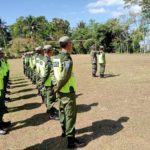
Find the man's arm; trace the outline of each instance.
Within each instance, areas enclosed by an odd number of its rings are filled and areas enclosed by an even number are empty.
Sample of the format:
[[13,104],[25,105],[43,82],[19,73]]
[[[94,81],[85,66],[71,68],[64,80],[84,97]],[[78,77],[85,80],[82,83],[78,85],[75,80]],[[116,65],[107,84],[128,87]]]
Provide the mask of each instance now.
[[41,85],[45,83],[45,82],[48,78],[50,73],[51,65],[50,60],[47,60],[45,67],[45,69],[44,76],[40,79],[39,84],[41,84]]

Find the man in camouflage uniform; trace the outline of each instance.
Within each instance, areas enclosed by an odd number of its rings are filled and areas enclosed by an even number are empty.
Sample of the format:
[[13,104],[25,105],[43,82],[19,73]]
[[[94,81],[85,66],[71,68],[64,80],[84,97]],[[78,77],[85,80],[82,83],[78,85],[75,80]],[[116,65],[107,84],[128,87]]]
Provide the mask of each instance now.
[[25,54],[26,56],[25,52],[22,57],[23,61],[23,69],[24,75],[26,75],[26,71],[25,58]]
[[37,55],[36,50],[34,50],[32,56],[31,55],[32,65],[32,79],[31,79],[33,84],[36,84],[36,59]]
[[44,64],[43,67],[43,76],[41,76],[40,81],[40,82],[43,87],[43,91],[44,101],[46,105],[47,109],[47,113],[49,114],[49,118],[51,119],[58,120],[58,111],[54,106],[55,101],[56,103],[56,95],[53,90],[53,80],[54,82],[53,75],[54,77],[53,72],[51,57],[53,54],[53,49],[51,45],[45,45],[44,48],[43,48],[45,52],[45,56],[43,60],[44,61],[43,64]]
[[62,137],[65,137],[66,135],[68,142],[68,148],[75,148],[84,146],[85,144],[86,143],[82,142],[75,138],[75,127],[77,110],[76,105],[76,97],[75,93],[76,89],[76,83],[75,78],[73,72],[73,63],[72,59],[70,55],[72,51],[72,43],[69,37],[65,36],[64,36],[59,39],[59,43],[61,48],[61,50],[60,54],[54,57],[53,61],[53,65],[54,73],[56,80],[56,84],[54,88],[54,91],[57,92],[59,99],[59,116],[62,129]]
[[41,82],[44,77],[45,73],[45,66],[47,61],[47,57],[44,56],[44,50],[42,46],[39,51],[39,61],[38,65],[40,66],[37,66],[38,72],[38,76],[37,85],[39,93],[38,93],[41,97],[42,98],[42,102],[44,102],[44,94],[45,96],[44,91],[45,93],[44,89],[45,89],[43,84]]
[[92,45],[91,50],[91,57],[92,71],[92,76],[95,77],[96,77],[97,67],[97,57],[96,46],[94,45]]
[[38,83],[40,70],[40,51],[43,49],[41,48],[43,47],[39,46],[35,48],[36,55],[35,60],[35,74],[36,78],[35,76],[36,80],[36,83]]
[[33,58],[33,51],[31,51],[29,55],[29,64],[30,76],[29,77],[32,82],[33,82],[33,73],[34,69]]
[[0,135],[3,135],[7,133],[8,129],[11,125],[11,122],[10,121],[6,122],[3,121],[3,117],[4,113],[6,113],[7,106],[6,108],[5,104],[5,100],[4,102],[5,97],[4,94],[5,94],[4,83],[4,79],[6,72],[6,70],[4,66],[3,65],[4,61],[3,63],[4,59],[3,61],[4,57],[4,53],[2,52],[2,48],[0,48]]
[[7,95],[5,94],[9,94],[8,90],[7,92],[9,77],[9,65],[6,57],[3,52],[3,57],[1,59],[1,65],[4,71],[3,70],[4,79],[3,77],[4,87],[4,98],[5,102],[9,102],[10,100],[10,98],[5,96]]
[[104,74],[105,70],[106,62],[104,50],[104,47],[102,46],[100,46],[99,51],[98,59],[100,70],[100,78],[104,78]]
[[24,60],[25,68],[25,74],[29,79],[29,56],[28,52],[26,52]]

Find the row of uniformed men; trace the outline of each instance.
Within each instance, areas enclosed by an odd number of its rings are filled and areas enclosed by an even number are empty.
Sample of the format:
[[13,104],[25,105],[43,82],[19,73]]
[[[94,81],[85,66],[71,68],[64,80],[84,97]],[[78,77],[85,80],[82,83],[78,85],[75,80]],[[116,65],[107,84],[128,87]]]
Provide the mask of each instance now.
[[53,75],[52,64],[52,59],[54,50],[51,45],[46,45],[43,47],[40,46],[36,48],[35,49],[33,52],[29,52],[24,55],[23,59],[24,73],[32,82],[32,83],[37,85],[38,91],[40,93],[37,93],[41,96],[42,100],[45,104],[47,109],[47,113],[49,114],[49,118],[58,120],[58,110],[53,106],[56,100],[56,94],[54,94],[53,89],[52,90],[55,81],[51,79]]
[[5,104],[6,101],[9,101],[9,98],[6,98],[6,95],[8,91],[7,90],[8,86],[9,88],[9,65],[5,56],[3,52],[3,50],[4,49],[0,48],[0,135],[4,135],[4,134],[8,133],[8,131],[11,125],[11,122],[10,121],[6,122],[3,121],[3,117],[5,113],[8,113],[7,106]]
[[[70,38],[66,36],[64,36],[59,39],[59,45],[60,43],[61,50],[58,55],[53,56],[53,49],[51,45],[46,45],[42,48],[43,47],[37,47],[35,50],[34,54],[28,53],[30,54],[25,55],[23,63],[24,65],[24,73],[31,79],[34,84],[36,83],[40,94],[47,107],[47,112],[49,113],[49,117],[52,119],[56,119],[58,118],[58,114],[59,112],[59,118],[62,130],[62,137],[67,137],[68,143],[67,147],[70,148],[74,148],[83,146],[86,144],[82,141],[81,141],[74,137],[76,132],[75,127],[77,110],[76,105],[76,97],[75,93],[76,89],[76,84],[75,77],[73,71],[73,63],[70,53],[71,55],[72,49],[72,42]],[[56,101],[56,95],[59,102],[59,111],[57,111],[55,107],[54,108],[54,104]]]

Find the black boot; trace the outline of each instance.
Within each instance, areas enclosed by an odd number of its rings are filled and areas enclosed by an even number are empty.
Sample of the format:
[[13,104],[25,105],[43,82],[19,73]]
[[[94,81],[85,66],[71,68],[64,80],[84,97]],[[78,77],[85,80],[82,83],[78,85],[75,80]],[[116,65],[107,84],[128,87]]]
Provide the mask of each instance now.
[[92,74],[92,77],[96,77],[96,75],[94,74]]
[[66,134],[64,132],[62,132],[61,137],[64,137],[62,138],[66,137]]
[[58,111],[55,107],[53,107],[49,110],[47,110],[48,115],[49,113],[49,118],[52,120],[59,120]]
[[5,102],[11,102],[11,99],[8,97],[6,97],[5,100]]
[[8,113],[8,107],[6,105],[4,108],[4,113]]
[[2,121],[0,124],[0,135],[4,135],[7,134],[7,131],[3,128]]
[[7,85],[7,88],[10,89],[11,88],[10,85]]
[[69,149],[74,148],[82,147],[86,145],[85,142],[79,140],[74,137],[68,137],[68,147]]
[[10,91],[6,91],[6,94],[10,95],[12,93]]
[[100,74],[100,78],[104,78],[104,74]]
[[0,122],[2,123],[3,128],[10,128],[11,126],[11,122],[10,121],[6,122],[2,122],[4,121]]
[[65,127],[63,125],[62,127],[62,132],[61,137],[64,137],[62,138],[66,137]]

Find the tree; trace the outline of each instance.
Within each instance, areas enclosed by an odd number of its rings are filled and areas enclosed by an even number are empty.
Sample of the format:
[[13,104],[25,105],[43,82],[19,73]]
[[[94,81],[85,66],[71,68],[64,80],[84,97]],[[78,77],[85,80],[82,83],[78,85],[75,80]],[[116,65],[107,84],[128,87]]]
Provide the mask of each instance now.
[[0,21],[0,47],[5,47],[6,49],[7,45],[11,39],[11,37],[8,27],[6,26],[4,20],[3,22],[1,18]]
[[145,17],[150,21],[150,1],[148,0],[124,0],[126,6],[129,7],[132,5],[138,5],[142,7],[142,12]]
[[[11,41],[13,51],[20,51],[24,49],[29,50],[34,48],[38,45],[51,44],[55,46],[53,47],[58,47],[57,43],[58,39],[62,36],[67,35],[71,36],[72,40],[74,40],[74,53],[82,53],[86,54],[89,53],[90,47],[94,44],[96,44],[97,48],[102,44],[105,48],[106,52],[131,52],[132,50],[136,52],[139,51],[139,41],[143,39],[144,36],[148,31],[145,25],[145,21],[142,17],[140,24],[139,21],[134,29],[131,28],[132,24],[135,27],[135,23],[137,18],[136,14],[130,13],[124,16],[123,15],[123,20],[119,19],[110,19],[105,23],[99,23],[94,20],[90,20],[88,24],[82,21],[78,23],[76,28],[70,29],[70,23],[66,20],[59,18],[53,18],[50,22],[43,16],[36,17],[32,16],[23,17],[19,17],[14,24],[9,27],[12,35],[12,43]],[[0,36],[0,43],[5,46],[4,41],[10,41],[7,39],[4,40],[4,33],[3,36]],[[5,28],[0,32],[2,34]],[[9,31],[8,29],[4,31]],[[7,35],[6,37],[8,37],[8,33]]]
[[16,19],[16,23],[10,26],[10,29],[12,37],[13,38],[24,36],[23,29],[24,24],[23,20],[24,22],[24,17],[18,17],[20,18]]
[[78,53],[82,53],[84,54],[88,53],[89,50],[84,47],[84,43],[86,39],[87,40],[91,38],[90,30],[89,29],[87,25],[82,21],[80,21],[77,26],[77,28],[75,28],[72,32],[71,38],[76,41],[74,44],[74,46],[77,54]]
[[53,18],[51,22],[49,23],[51,28],[52,33],[51,37],[52,35],[53,40],[58,40],[61,36],[66,35],[68,35],[70,30],[70,23],[66,20],[65,20],[58,18]]
[[142,39],[143,41],[143,34],[140,29],[141,28],[138,28],[132,32],[131,36],[132,40],[132,45],[134,53],[135,52],[140,52],[140,44],[139,44]]

